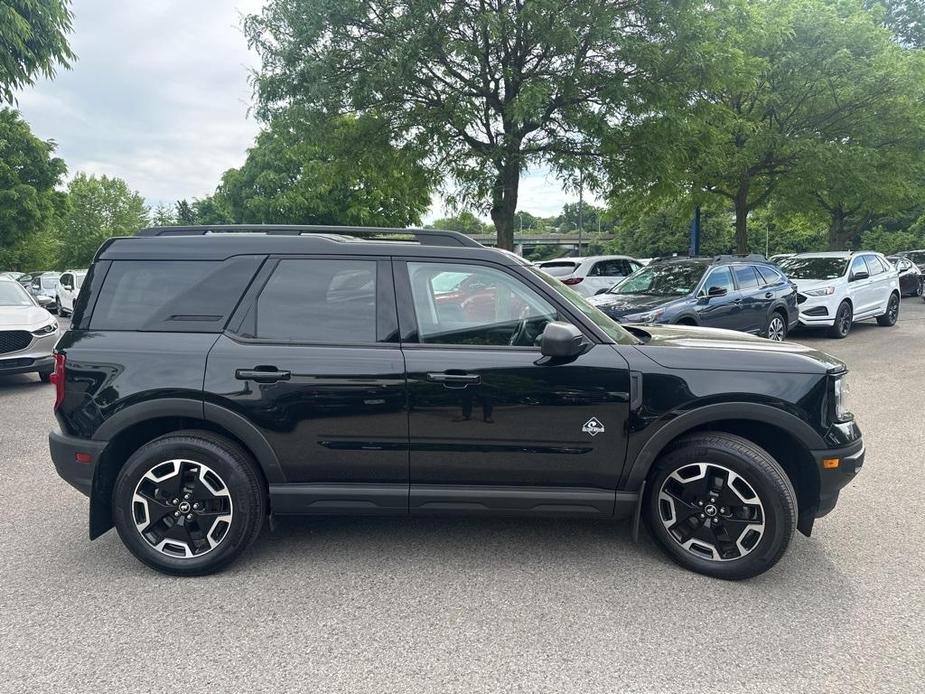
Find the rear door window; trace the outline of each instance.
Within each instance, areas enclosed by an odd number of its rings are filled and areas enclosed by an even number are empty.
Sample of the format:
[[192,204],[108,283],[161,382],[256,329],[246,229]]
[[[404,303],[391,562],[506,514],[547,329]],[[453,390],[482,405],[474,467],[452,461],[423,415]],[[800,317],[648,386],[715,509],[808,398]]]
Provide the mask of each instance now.
[[758,273],[762,281],[763,286],[768,286],[780,283],[783,279],[781,275],[771,268],[766,266],[755,266],[755,269]]
[[589,276],[622,277],[629,275],[633,270],[627,261],[622,259],[610,259],[612,260],[599,261],[595,263],[591,271],[589,272]]
[[232,312],[262,261],[259,256],[242,256],[222,261],[150,261],[118,260],[113,262],[106,276],[90,320],[89,329],[94,330],[174,332],[221,332]]
[[879,260],[876,256],[864,256],[868,271],[871,277],[881,274],[885,271]]
[[759,279],[753,267],[751,266],[735,266],[734,270],[737,286],[742,290],[756,289],[759,285]]

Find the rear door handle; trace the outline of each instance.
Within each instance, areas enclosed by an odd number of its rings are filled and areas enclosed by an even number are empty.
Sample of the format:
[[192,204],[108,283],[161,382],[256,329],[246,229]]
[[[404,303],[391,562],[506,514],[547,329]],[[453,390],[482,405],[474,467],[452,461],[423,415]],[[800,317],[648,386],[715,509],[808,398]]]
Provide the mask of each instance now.
[[479,374],[453,373],[427,373],[427,380],[431,382],[443,384],[446,388],[464,388],[471,384],[480,384],[481,378]]
[[283,380],[289,380],[291,377],[291,372],[286,370],[280,370],[273,366],[258,366],[252,369],[239,369],[235,371],[235,378],[238,380],[253,380],[259,383],[270,383]]

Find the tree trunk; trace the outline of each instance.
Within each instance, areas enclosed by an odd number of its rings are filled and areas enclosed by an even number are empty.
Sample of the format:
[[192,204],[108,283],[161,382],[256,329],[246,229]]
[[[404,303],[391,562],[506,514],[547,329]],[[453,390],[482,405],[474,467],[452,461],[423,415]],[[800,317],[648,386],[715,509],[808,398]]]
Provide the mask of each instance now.
[[514,247],[514,222],[518,200],[520,171],[519,160],[519,153],[509,153],[502,161],[498,162],[494,187],[492,193],[492,205],[490,213],[497,232],[497,247],[511,251]]
[[853,234],[852,230],[846,228],[846,221],[847,215],[844,209],[840,206],[835,206],[831,212],[831,217],[830,226],[827,239],[829,250],[847,250],[848,242],[850,241]]
[[748,253],[747,221],[749,210],[748,200],[749,188],[749,182],[746,180],[741,183],[734,201],[735,213],[735,233],[736,253],[744,255]]

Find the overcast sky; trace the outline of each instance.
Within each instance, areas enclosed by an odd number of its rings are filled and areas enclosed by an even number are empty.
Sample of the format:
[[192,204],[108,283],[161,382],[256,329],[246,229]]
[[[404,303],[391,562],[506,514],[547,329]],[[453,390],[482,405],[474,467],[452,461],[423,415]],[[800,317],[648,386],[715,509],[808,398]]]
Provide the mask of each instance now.
[[[259,63],[255,54],[249,52],[240,27],[242,15],[259,10],[264,0],[73,0],[74,30],[70,41],[79,58],[71,71],[60,71],[53,81],[43,80],[18,95],[19,108],[38,136],[58,142],[58,154],[67,162],[70,176],[79,171],[121,177],[153,205],[209,195],[226,169],[240,165],[260,125],[248,113],[253,99],[247,75]],[[574,199],[542,172],[530,172],[521,183],[520,208],[543,216],[558,213],[563,203]],[[440,199],[436,199],[428,220],[442,214]]]

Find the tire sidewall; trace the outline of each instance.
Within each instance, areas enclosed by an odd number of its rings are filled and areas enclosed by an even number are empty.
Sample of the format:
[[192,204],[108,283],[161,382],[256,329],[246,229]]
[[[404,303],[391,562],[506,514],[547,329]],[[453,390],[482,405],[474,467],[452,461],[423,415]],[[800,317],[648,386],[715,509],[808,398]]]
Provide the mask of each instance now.
[[780,341],[782,342],[786,339],[788,332],[787,320],[782,315],[779,311],[774,311],[769,318],[767,324],[765,332],[768,339],[771,339],[771,328],[774,321],[777,320],[781,322],[781,332],[782,336]]
[[[688,445],[669,452],[658,465],[651,478],[651,484],[647,490],[646,515],[647,524],[663,549],[679,564],[696,572],[723,579],[736,580],[753,576],[765,571],[778,560],[789,543],[795,528],[795,492],[781,469],[778,479],[737,453],[714,446]],[[743,477],[761,499],[765,515],[765,531],[757,546],[743,558],[729,561],[717,561],[701,558],[682,548],[662,524],[658,509],[658,495],[663,483],[670,474],[681,467],[696,462],[716,463],[730,469]]]
[[[259,521],[260,505],[253,492],[253,484],[235,456],[212,441],[187,437],[173,437],[150,442],[132,455],[119,473],[113,493],[112,512],[114,523],[123,542],[136,558],[159,571],[180,575],[198,575],[216,571],[231,562],[250,543],[254,524]],[[230,492],[233,511],[232,523],[217,547],[198,557],[183,559],[171,557],[156,550],[142,537],[135,526],[132,513],[132,498],[139,480],[156,465],[172,459],[183,459],[205,464],[221,477]]]
[[[843,301],[839,306],[836,312],[836,319],[835,330],[837,337],[844,338],[850,333],[853,321],[853,309],[849,303]],[[842,317],[843,311],[847,311],[849,319],[848,327],[843,332],[841,329]]]

